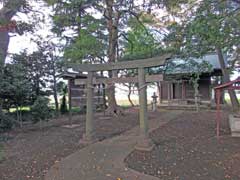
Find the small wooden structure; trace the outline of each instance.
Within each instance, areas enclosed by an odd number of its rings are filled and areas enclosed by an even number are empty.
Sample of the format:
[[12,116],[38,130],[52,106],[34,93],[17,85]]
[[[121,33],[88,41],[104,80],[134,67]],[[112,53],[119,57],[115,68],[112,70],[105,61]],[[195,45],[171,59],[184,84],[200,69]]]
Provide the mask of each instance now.
[[[87,91],[87,103],[86,126],[86,133],[84,137],[84,141],[90,142],[95,139],[95,134],[93,106],[93,96],[94,88],[93,86],[95,82],[102,83],[110,83],[110,84],[126,82],[138,82],[139,100],[140,108],[139,112],[140,128],[140,134],[142,141],[138,142],[137,149],[146,150],[150,150],[153,148],[153,144],[148,136],[148,126],[147,103],[147,95],[146,91],[147,85],[147,81],[150,82],[159,81],[163,80],[162,75],[158,75],[150,76],[146,77],[145,73],[145,69],[151,67],[163,66],[166,60],[172,56],[169,54],[159,57],[157,57],[146,59],[130,61],[119,62],[103,64],[86,64],[78,65],[74,64],[69,67],[78,72],[88,72],[86,82],[85,80]],[[126,77],[127,78],[111,78],[100,80],[94,80],[94,73],[98,71],[108,71],[121,70],[124,69],[138,69],[138,76],[130,79]]]
[[[62,75],[62,77],[63,79],[68,80],[68,93],[69,93],[68,97],[69,109],[71,109],[73,107],[79,107],[81,111],[82,110],[86,110],[86,101],[87,97],[86,84],[87,76],[86,74],[78,73],[68,72]],[[104,88],[102,84],[98,84],[94,83],[93,86],[95,86],[94,95],[93,100],[94,98],[94,104],[96,108],[104,108],[105,106],[105,92]],[[97,78],[102,78],[103,80],[103,77],[97,76]]]
[[[164,70],[164,80],[161,84],[160,89],[160,98],[163,103],[166,102],[169,104],[173,103],[180,104],[189,104],[194,103],[195,99],[195,93],[193,85],[191,81],[192,74],[197,70],[193,66],[186,64],[187,60],[176,58],[168,61]],[[202,71],[198,82],[199,86],[198,89],[201,101],[210,104],[212,97],[212,87],[213,85],[211,79],[214,76],[222,76],[222,73],[217,54],[208,54],[200,58],[194,58],[190,59],[198,63],[207,62],[212,68],[211,72],[206,71]],[[226,56],[225,59],[226,61]]]
[[[217,106],[216,123],[216,133],[217,137],[219,137],[220,129],[220,123],[221,117],[220,110],[220,106],[221,92],[225,90],[231,90],[229,89],[236,90],[240,90],[240,78],[239,76],[236,80],[228,82],[218,86],[214,87],[214,88],[216,95]],[[239,126],[239,130],[240,132],[240,128]]]

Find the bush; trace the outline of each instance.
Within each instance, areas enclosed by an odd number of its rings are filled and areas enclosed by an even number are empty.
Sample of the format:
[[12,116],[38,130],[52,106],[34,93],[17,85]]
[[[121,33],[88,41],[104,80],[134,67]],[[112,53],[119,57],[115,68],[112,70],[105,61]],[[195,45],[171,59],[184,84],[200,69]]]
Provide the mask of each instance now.
[[68,112],[66,100],[66,96],[64,94],[63,96],[60,109],[61,113],[62,114],[66,114]]
[[[25,109],[19,110],[19,113],[21,113],[22,119],[23,122],[32,121],[32,114],[30,110],[30,107],[29,109]],[[13,117],[17,117],[17,111],[14,111],[10,113]]]
[[13,127],[13,120],[11,116],[6,114],[2,112],[0,112],[0,131],[4,131],[9,130]]
[[31,110],[33,118],[33,122],[36,123],[43,120],[48,120],[51,116],[51,110],[48,105],[49,101],[49,99],[45,97],[39,96],[35,101],[33,105],[31,106]]

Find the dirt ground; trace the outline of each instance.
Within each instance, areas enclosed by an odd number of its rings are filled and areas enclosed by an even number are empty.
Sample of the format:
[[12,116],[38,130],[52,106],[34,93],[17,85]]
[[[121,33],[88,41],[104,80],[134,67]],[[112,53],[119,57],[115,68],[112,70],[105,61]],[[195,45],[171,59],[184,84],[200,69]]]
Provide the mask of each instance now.
[[[25,180],[29,179],[36,180],[42,180],[45,173],[54,163],[85,146],[79,144],[79,141],[85,130],[85,117],[81,116],[74,116],[73,119],[74,124],[80,124],[80,126],[72,129],[61,127],[65,124],[69,124],[67,118],[58,119],[50,122],[41,130],[39,130],[39,126],[32,126],[28,127],[23,130],[16,130],[4,134],[0,134],[0,138],[9,139],[4,143],[2,143],[4,147],[4,159],[0,163],[0,180]],[[98,114],[95,119],[97,136],[100,140],[121,134],[123,132],[130,129],[138,124],[138,116],[136,112],[132,113],[127,113],[125,116],[119,117],[104,118],[103,116]]]
[[138,171],[158,177],[163,180],[240,180],[240,138],[234,138],[230,136],[229,124],[228,123],[227,113],[222,113],[221,129],[219,142],[215,135],[215,112],[208,112],[204,111],[199,113],[189,112],[185,112],[176,119],[168,123],[151,133],[151,137],[157,145],[153,151],[148,153],[137,151],[132,152],[125,160],[127,166]]

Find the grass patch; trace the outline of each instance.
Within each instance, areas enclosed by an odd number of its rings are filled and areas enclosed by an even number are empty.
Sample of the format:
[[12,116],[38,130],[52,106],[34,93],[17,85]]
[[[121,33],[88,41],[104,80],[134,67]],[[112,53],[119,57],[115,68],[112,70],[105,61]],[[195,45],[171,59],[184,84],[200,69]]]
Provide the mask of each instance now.
[[80,113],[81,111],[82,110],[78,107],[72,107],[71,111],[73,112],[71,113]]
[[[30,111],[30,106],[25,106],[27,107],[22,107],[21,110],[24,111]],[[11,112],[16,112],[17,111],[16,108],[10,108],[10,112],[13,113]]]
[[[231,105],[231,100],[229,94],[226,93],[224,98],[228,105]],[[237,96],[238,102],[240,102],[240,95],[238,93]]]

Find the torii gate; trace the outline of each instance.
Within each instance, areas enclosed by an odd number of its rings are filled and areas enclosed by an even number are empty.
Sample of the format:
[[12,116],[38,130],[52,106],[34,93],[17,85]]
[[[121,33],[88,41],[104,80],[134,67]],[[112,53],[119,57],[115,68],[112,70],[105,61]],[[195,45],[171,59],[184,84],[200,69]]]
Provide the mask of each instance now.
[[[94,128],[93,115],[93,83],[113,83],[134,82],[138,82],[139,86],[139,101],[140,109],[139,113],[140,119],[140,135],[142,140],[137,144],[136,148],[142,150],[150,150],[153,148],[153,144],[148,136],[148,126],[147,103],[146,82],[155,82],[163,80],[163,75],[151,75],[145,76],[145,68],[155,67],[164,65],[166,60],[171,58],[171,54],[168,54],[158,57],[131,61],[127,61],[111,63],[103,64],[83,64],[79,65],[75,64],[70,66],[73,70],[83,72],[88,72],[87,79],[85,82],[87,86],[87,101],[86,124],[86,132],[83,138],[85,142],[89,143],[95,140],[94,136],[95,136]],[[138,77],[122,78],[113,78],[101,79],[95,80],[93,77],[93,73],[99,71],[107,71],[120,70],[122,69],[138,69]]]
[[239,76],[236,80],[230,81],[215,87],[214,88],[216,96],[217,105],[216,122],[216,132],[217,138],[219,138],[220,132],[220,118],[221,120],[220,111],[220,104],[221,92],[224,90],[240,90],[240,78]]

